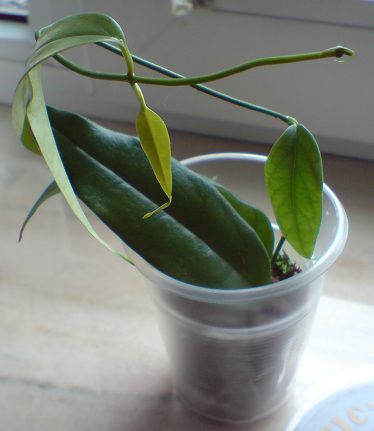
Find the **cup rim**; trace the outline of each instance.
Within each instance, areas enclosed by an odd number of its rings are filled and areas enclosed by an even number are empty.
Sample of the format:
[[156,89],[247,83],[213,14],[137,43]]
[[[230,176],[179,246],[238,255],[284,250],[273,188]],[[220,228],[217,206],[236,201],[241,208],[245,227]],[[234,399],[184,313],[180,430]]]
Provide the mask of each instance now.
[[[323,186],[323,193],[331,202],[335,212],[337,220],[337,225],[334,239],[324,254],[309,267],[300,273],[284,280],[260,286],[237,288],[216,288],[200,286],[187,283],[176,279],[162,272],[147,262],[138,254],[133,250],[127,246],[129,253],[135,262],[139,264],[138,268],[145,276],[164,288],[185,297],[213,302],[236,302],[245,298],[257,299],[272,295],[273,296],[282,295],[286,290],[289,292],[309,283],[325,273],[328,269],[336,260],[341,253],[347,240],[348,230],[348,220],[344,209],[340,201],[329,187],[325,183]],[[189,166],[192,164],[206,161],[225,160],[247,160],[259,163],[265,163],[267,156],[249,153],[228,152],[226,153],[215,153],[197,156],[188,158],[181,161],[183,165]]]

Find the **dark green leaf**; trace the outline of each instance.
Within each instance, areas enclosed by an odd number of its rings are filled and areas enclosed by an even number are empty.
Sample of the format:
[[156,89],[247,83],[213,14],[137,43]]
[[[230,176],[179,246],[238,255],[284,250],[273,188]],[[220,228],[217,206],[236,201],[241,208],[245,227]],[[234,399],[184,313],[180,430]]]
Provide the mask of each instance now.
[[[173,202],[166,210],[147,220],[142,220],[143,212],[151,212],[163,201],[164,195],[137,138],[108,130],[78,115],[49,108],[49,116],[61,149],[65,166],[77,192],[79,184],[79,196],[118,236],[147,260],[161,270],[183,280],[214,287],[238,287],[238,279],[234,284],[232,277],[217,283],[217,274],[229,264],[242,278],[241,286],[255,286],[268,283],[270,279],[270,259],[262,241],[251,227],[207,179],[193,172],[175,160],[172,160],[173,174]],[[208,255],[214,260],[208,264]]]
[[288,127],[272,148],[265,167],[265,177],[267,187],[278,224],[285,238],[300,255],[310,258],[313,253],[320,227],[322,212],[322,200],[323,178],[321,157],[317,143],[311,133],[302,125],[295,124]]
[[51,197],[59,193],[60,191],[55,181],[53,181],[44,191],[41,195],[37,200],[27,215],[27,216],[21,227],[19,237],[19,243],[22,239],[23,233],[26,226],[40,206],[47,200]]
[[234,195],[228,190],[215,182],[215,186],[218,190],[232,206],[245,221],[254,229],[259,237],[262,241],[270,258],[272,254],[274,246],[274,232],[270,221],[264,213],[256,208],[252,207],[248,203],[241,200]]

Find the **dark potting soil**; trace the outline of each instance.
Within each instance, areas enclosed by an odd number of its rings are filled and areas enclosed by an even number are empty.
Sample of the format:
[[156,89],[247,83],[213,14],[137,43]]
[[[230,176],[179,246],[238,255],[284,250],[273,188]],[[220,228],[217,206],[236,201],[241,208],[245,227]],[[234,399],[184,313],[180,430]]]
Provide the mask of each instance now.
[[302,272],[301,268],[294,262],[290,258],[284,251],[278,255],[276,260],[272,268],[272,281],[275,282],[283,280],[291,277],[298,273]]

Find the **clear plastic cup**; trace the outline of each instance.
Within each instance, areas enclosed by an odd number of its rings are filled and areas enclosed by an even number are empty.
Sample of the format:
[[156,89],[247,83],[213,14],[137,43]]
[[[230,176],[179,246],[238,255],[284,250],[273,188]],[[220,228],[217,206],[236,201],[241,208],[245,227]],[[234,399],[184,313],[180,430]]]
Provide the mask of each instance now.
[[[246,423],[265,417],[281,406],[290,393],[300,355],[305,344],[319,299],[325,273],[342,251],[347,238],[348,224],[343,207],[329,188],[324,185],[324,202],[322,224],[314,255],[312,260],[299,259],[291,250],[287,250],[304,270],[300,273],[286,280],[260,287],[235,289],[217,289],[196,286],[181,282],[162,273],[150,265],[134,252],[129,250],[132,259],[148,281],[158,312],[161,330],[169,357],[176,395],[185,406],[206,417],[223,422],[234,423]],[[266,158],[262,156],[237,153],[222,153],[191,158],[182,162],[192,169],[209,177],[214,178],[251,203],[273,217],[263,180],[263,169]]]

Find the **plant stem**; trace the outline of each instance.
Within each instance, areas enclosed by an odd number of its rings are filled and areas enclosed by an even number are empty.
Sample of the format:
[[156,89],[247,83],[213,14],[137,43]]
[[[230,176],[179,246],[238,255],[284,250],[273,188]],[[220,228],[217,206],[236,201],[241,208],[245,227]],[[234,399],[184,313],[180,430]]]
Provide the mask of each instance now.
[[[293,124],[296,121],[291,117],[267,108],[257,105],[248,102],[228,95],[222,92],[217,91],[203,85],[196,83],[189,83],[191,84],[186,84],[199,91],[232,104],[271,116],[280,120],[289,125]],[[339,46],[315,53],[304,54],[293,56],[288,56],[288,58],[292,58],[290,62],[303,61],[311,60],[310,56],[317,55],[314,59],[330,57],[340,58],[345,55],[350,56],[354,56],[354,51],[345,47]],[[186,77],[169,69],[165,68],[133,54],[132,55],[133,61],[138,64],[155,71],[175,79],[176,77],[179,83]],[[107,42],[98,42],[97,45],[106,49],[117,55],[122,55],[119,49]],[[278,59],[287,58],[284,56],[282,57],[272,57]],[[310,57],[300,60],[301,56]],[[299,58],[298,60],[294,59],[297,57]],[[135,77],[136,81],[139,77]],[[252,62],[260,61],[261,59]]]
[[120,48],[121,55],[125,60],[126,62],[128,71],[127,76],[128,79],[131,84],[134,82],[133,80],[135,73],[134,65],[132,57],[127,45],[121,45],[121,50]]
[[[257,105],[248,102],[231,96],[219,91],[210,88],[201,84],[190,84],[191,87],[203,93],[235,105],[271,116],[280,120],[288,124],[290,124],[294,122],[292,118],[288,116],[270,109]],[[164,67],[158,65],[135,55],[132,55],[133,61],[138,64],[165,75],[174,78],[184,78],[184,76]],[[111,45],[104,42],[99,45],[107,49],[116,48]]]
[[144,96],[138,83],[134,82],[135,71],[133,59],[131,54],[127,46],[128,45],[121,45],[121,53],[126,62],[128,71],[127,74],[127,78],[138,100],[141,107],[141,109],[146,109],[146,103],[144,97]]
[[[317,59],[321,59],[331,57],[340,58],[345,55],[353,56],[354,52],[348,48],[338,46],[321,51],[301,54],[262,58],[249,61],[234,67],[210,74],[185,78],[178,74],[178,79],[154,78],[148,77],[134,76],[134,81],[139,83],[171,86],[190,85],[213,81],[225,78],[232,75],[254,68],[270,65],[283,64],[308,61]],[[118,55],[122,55],[119,49],[106,42],[98,42],[97,45],[101,46]],[[149,62],[142,60],[144,65],[148,67],[153,64]],[[138,62],[135,56],[133,56],[134,61]]]
[[[322,51],[304,54],[257,59],[223,71],[208,75],[186,78],[182,75],[160,66],[134,55],[131,56],[134,62],[168,76],[173,79],[157,78],[149,78],[132,75],[130,79],[128,74],[122,74],[102,72],[98,72],[84,68],[68,60],[60,54],[55,55],[54,58],[63,65],[79,74],[96,79],[110,80],[115,81],[130,81],[134,83],[142,82],[147,84],[164,85],[188,85],[202,92],[230,103],[239,106],[274,117],[284,122],[289,125],[294,122],[293,118],[270,109],[241,100],[197,83],[200,82],[207,82],[219,79],[256,67],[274,64],[280,64],[332,57],[340,58],[344,55],[350,56],[354,55],[353,51],[347,48],[341,47],[336,47]],[[125,56],[121,50],[106,42],[97,42],[98,45],[120,56]],[[129,70],[134,71],[130,67]]]
[[344,55],[353,56],[353,51],[343,47],[335,47],[326,50],[302,54],[272,57],[262,58],[249,61],[237,66],[210,74],[185,78],[174,79],[142,77],[138,76],[134,78],[138,83],[171,86],[188,85],[209,82],[225,78],[238,73],[258,67],[270,65],[285,64],[297,62],[301,62],[331,57],[340,58]]
[[139,85],[136,83],[135,83],[131,85],[139,102],[141,107],[141,109],[146,109],[146,105],[144,97]]
[[114,81],[128,82],[129,80],[127,74],[123,74],[103,72],[99,72],[89,69],[85,68],[82,66],[75,64],[77,63],[72,62],[65,57],[59,54],[55,54],[53,58],[58,62],[67,68],[81,75],[95,79]]
[[[247,102],[243,100],[235,98],[224,93],[212,89],[201,84],[190,84],[191,87],[199,91],[224,101],[250,110],[268,115],[278,119],[289,125],[294,122],[292,118],[288,116],[267,108]],[[115,73],[99,72],[87,69],[70,61],[62,55],[58,54],[54,56],[55,60],[67,68],[81,75],[95,79],[128,82],[128,76]],[[173,78],[182,78],[184,76],[148,61],[138,56],[132,55],[133,61],[138,64]],[[118,50],[110,44],[98,43],[105,48],[118,54],[121,55],[120,50]]]
[[271,267],[275,266],[276,260],[285,242],[285,238],[286,237],[282,236],[281,237],[273,254],[271,261]]

